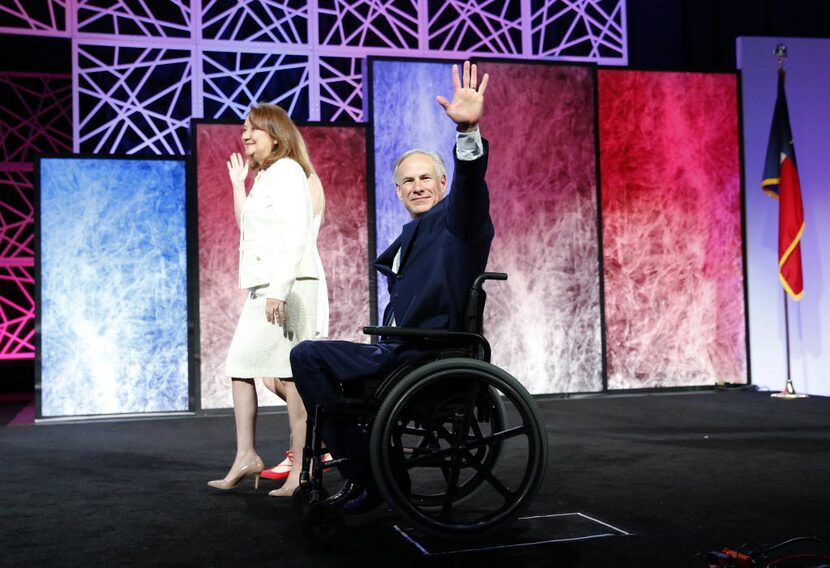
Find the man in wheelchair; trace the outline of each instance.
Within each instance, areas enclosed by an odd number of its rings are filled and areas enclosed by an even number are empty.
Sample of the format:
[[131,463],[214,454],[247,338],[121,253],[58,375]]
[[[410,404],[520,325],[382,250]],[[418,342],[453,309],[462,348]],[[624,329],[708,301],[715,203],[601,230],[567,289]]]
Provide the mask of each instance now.
[[[451,190],[446,197],[447,181],[444,164],[436,153],[419,150],[406,151],[395,163],[393,174],[397,196],[413,219],[403,227],[400,237],[375,261],[375,268],[387,278],[390,299],[383,316],[383,326],[460,331],[464,330],[464,311],[468,293],[476,277],[485,270],[494,230],[489,211],[489,194],[485,179],[489,145],[481,137],[479,128],[488,78],[487,73],[479,80],[477,66],[464,61],[460,78],[457,64],[452,67],[453,95],[451,102],[439,95],[437,101],[456,125],[457,137],[454,152],[455,172]],[[390,334],[372,345],[341,341],[306,341],[293,348],[290,359],[297,388],[308,411],[310,437],[317,408],[335,406],[344,385],[360,381],[382,379],[399,366],[422,356],[425,350]],[[357,424],[337,419],[322,420],[322,438],[338,461],[345,458],[338,466],[346,481],[342,489],[328,501],[337,504],[347,511],[357,512],[378,505],[380,497],[372,479],[367,437]]]

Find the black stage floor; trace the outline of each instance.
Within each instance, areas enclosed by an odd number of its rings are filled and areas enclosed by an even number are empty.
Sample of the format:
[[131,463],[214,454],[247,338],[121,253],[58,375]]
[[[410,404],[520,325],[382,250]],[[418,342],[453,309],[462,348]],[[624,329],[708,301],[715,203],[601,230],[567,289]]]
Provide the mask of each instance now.
[[[230,493],[216,493],[205,482],[223,475],[233,456],[234,433],[231,415],[110,422],[16,425],[10,401],[2,402],[0,437],[0,502],[0,566],[390,566],[612,566],[707,566],[706,552],[725,548],[755,551],[760,567],[786,556],[773,567],[830,565],[830,399],[818,397],[792,401],[770,399],[769,393],[713,391],[676,394],[624,395],[540,400],[550,440],[550,461],[544,489],[514,531],[502,537],[463,545],[466,551],[414,538],[393,528],[400,522],[385,506],[367,516],[350,518],[343,538],[330,548],[308,546],[302,540],[288,502],[265,495],[277,482],[255,491],[250,481]],[[259,416],[260,452],[266,460],[278,460],[287,441],[287,418],[282,412]],[[817,536],[825,542],[801,540],[777,548],[762,558],[759,551],[794,538]]]

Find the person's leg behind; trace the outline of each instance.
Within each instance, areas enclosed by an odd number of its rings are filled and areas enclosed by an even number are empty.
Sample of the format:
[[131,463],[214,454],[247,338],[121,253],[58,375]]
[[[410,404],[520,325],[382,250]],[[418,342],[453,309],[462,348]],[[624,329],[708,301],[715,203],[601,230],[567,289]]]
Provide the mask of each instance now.
[[291,464],[290,472],[282,487],[271,491],[268,495],[281,497],[283,496],[290,497],[293,492],[299,484],[299,479],[302,462],[301,458],[306,438],[306,429],[307,413],[293,380],[282,380],[285,391],[291,440],[289,452]]

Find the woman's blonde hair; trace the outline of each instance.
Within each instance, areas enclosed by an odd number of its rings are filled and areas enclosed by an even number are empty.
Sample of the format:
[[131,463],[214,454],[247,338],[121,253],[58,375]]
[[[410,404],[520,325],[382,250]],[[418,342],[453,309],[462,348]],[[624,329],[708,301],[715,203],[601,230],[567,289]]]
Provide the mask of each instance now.
[[248,115],[251,126],[266,133],[276,144],[270,154],[260,163],[255,162],[252,157],[248,161],[252,170],[260,169],[264,170],[280,159],[288,157],[299,163],[308,178],[314,172],[302,137],[296,126],[285,111],[279,106],[267,103],[260,103],[253,106]]

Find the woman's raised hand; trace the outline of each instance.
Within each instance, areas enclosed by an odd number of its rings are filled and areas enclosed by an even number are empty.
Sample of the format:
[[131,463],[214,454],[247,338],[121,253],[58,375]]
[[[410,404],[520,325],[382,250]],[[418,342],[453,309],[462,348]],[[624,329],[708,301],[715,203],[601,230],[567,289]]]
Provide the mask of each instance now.
[[243,188],[249,172],[248,162],[238,153],[232,153],[227,164],[230,180],[235,187],[241,185]]

